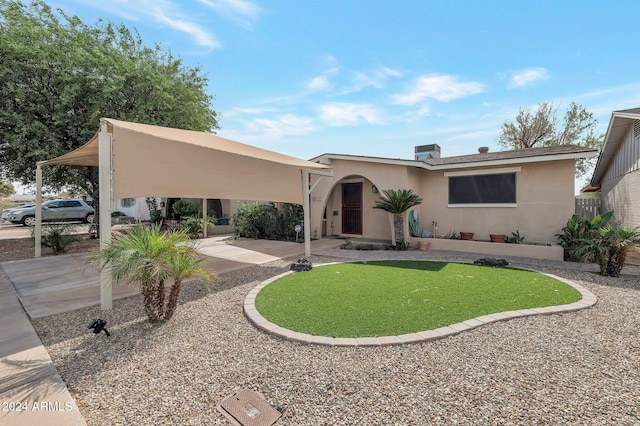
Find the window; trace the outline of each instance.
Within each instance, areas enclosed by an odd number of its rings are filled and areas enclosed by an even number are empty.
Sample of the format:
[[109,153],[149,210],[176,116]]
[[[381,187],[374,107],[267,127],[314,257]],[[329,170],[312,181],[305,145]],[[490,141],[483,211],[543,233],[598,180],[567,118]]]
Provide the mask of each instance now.
[[135,203],[135,199],[133,198],[125,198],[120,200],[121,207],[133,207]]
[[62,207],[80,207],[82,206],[80,202],[75,200],[66,200],[65,202],[64,200]]
[[501,205],[512,206],[516,204],[516,171],[507,173],[466,174],[458,175],[454,173],[449,173],[449,205]]

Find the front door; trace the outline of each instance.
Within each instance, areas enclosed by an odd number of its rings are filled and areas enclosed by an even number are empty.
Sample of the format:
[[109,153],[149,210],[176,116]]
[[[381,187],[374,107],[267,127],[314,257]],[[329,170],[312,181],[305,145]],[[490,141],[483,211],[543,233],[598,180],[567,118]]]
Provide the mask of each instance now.
[[342,234],[349,234],[362,235],[362,183],[342,183]]

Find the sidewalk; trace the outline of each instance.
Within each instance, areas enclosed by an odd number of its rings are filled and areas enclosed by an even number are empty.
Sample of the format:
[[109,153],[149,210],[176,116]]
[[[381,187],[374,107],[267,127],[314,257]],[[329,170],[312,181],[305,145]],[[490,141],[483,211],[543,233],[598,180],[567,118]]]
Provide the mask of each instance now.
[[84,419],[56,369],[48,353],[40,341],[31,323],[4,274],[0,274],[0,320],[2,324],[0,332],[0,423],[4,426],[45,425],[50,426],[85,425]]

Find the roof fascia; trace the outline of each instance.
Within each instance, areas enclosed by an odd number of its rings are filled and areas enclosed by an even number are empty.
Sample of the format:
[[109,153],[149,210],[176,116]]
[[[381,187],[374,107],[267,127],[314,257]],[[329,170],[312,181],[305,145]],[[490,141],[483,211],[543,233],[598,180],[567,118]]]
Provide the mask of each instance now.
[[476,168],[507,165],[529,163],[552,161],[571,160],[582,158],[592,158],[598,155],[596,150],[577,153],[569,153],[553,155],[546,155],[506,159],[499,159],[487,161],[449,164],[433,165],[424,162],[411,160],[387,159],[372,157],[365,157],[337,154],[324,154],[313,159],[310,161],[320,161],[324,160],[329,162],[333,160],[359,161],[364,162],[393,165],[397,165],[420,168],[428,170],[446,170],[468,168]]

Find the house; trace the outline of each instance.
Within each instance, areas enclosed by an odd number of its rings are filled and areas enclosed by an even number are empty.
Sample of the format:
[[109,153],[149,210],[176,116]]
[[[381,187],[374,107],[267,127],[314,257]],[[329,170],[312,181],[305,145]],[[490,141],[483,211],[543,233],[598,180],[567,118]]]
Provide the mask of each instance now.
[[602,205],[601,211],[605,212],[613,210],[615,213],[614,218],[629,227],[640,227],[640,108],[613,111],[608,127],[598,161],[591,180],[591,187],[600,188]]
[[571,145],[534,148],[510,151],[490,152],[484,147],[476,154],[441,158],[439,145],[416,146],[415,159],[396,159],[336,154],[324,154],[310,160],[332,166],[334,177],[323,177],[312,182],[313,188],[311,199],[311,235],[320,236],[329,235],[389,240],[391,233],[389,214],[373,207],[383,189],[410,189],[423,198],[423,203],[413,208],[419,217],[422,233],[441,236],[453,232],[474,232],[474,239],[488,241],[490,233],[509,235],[517,230],[530,243],[557,244],[556,235],[574,212],[575,159],[596,156],[597,150]]

